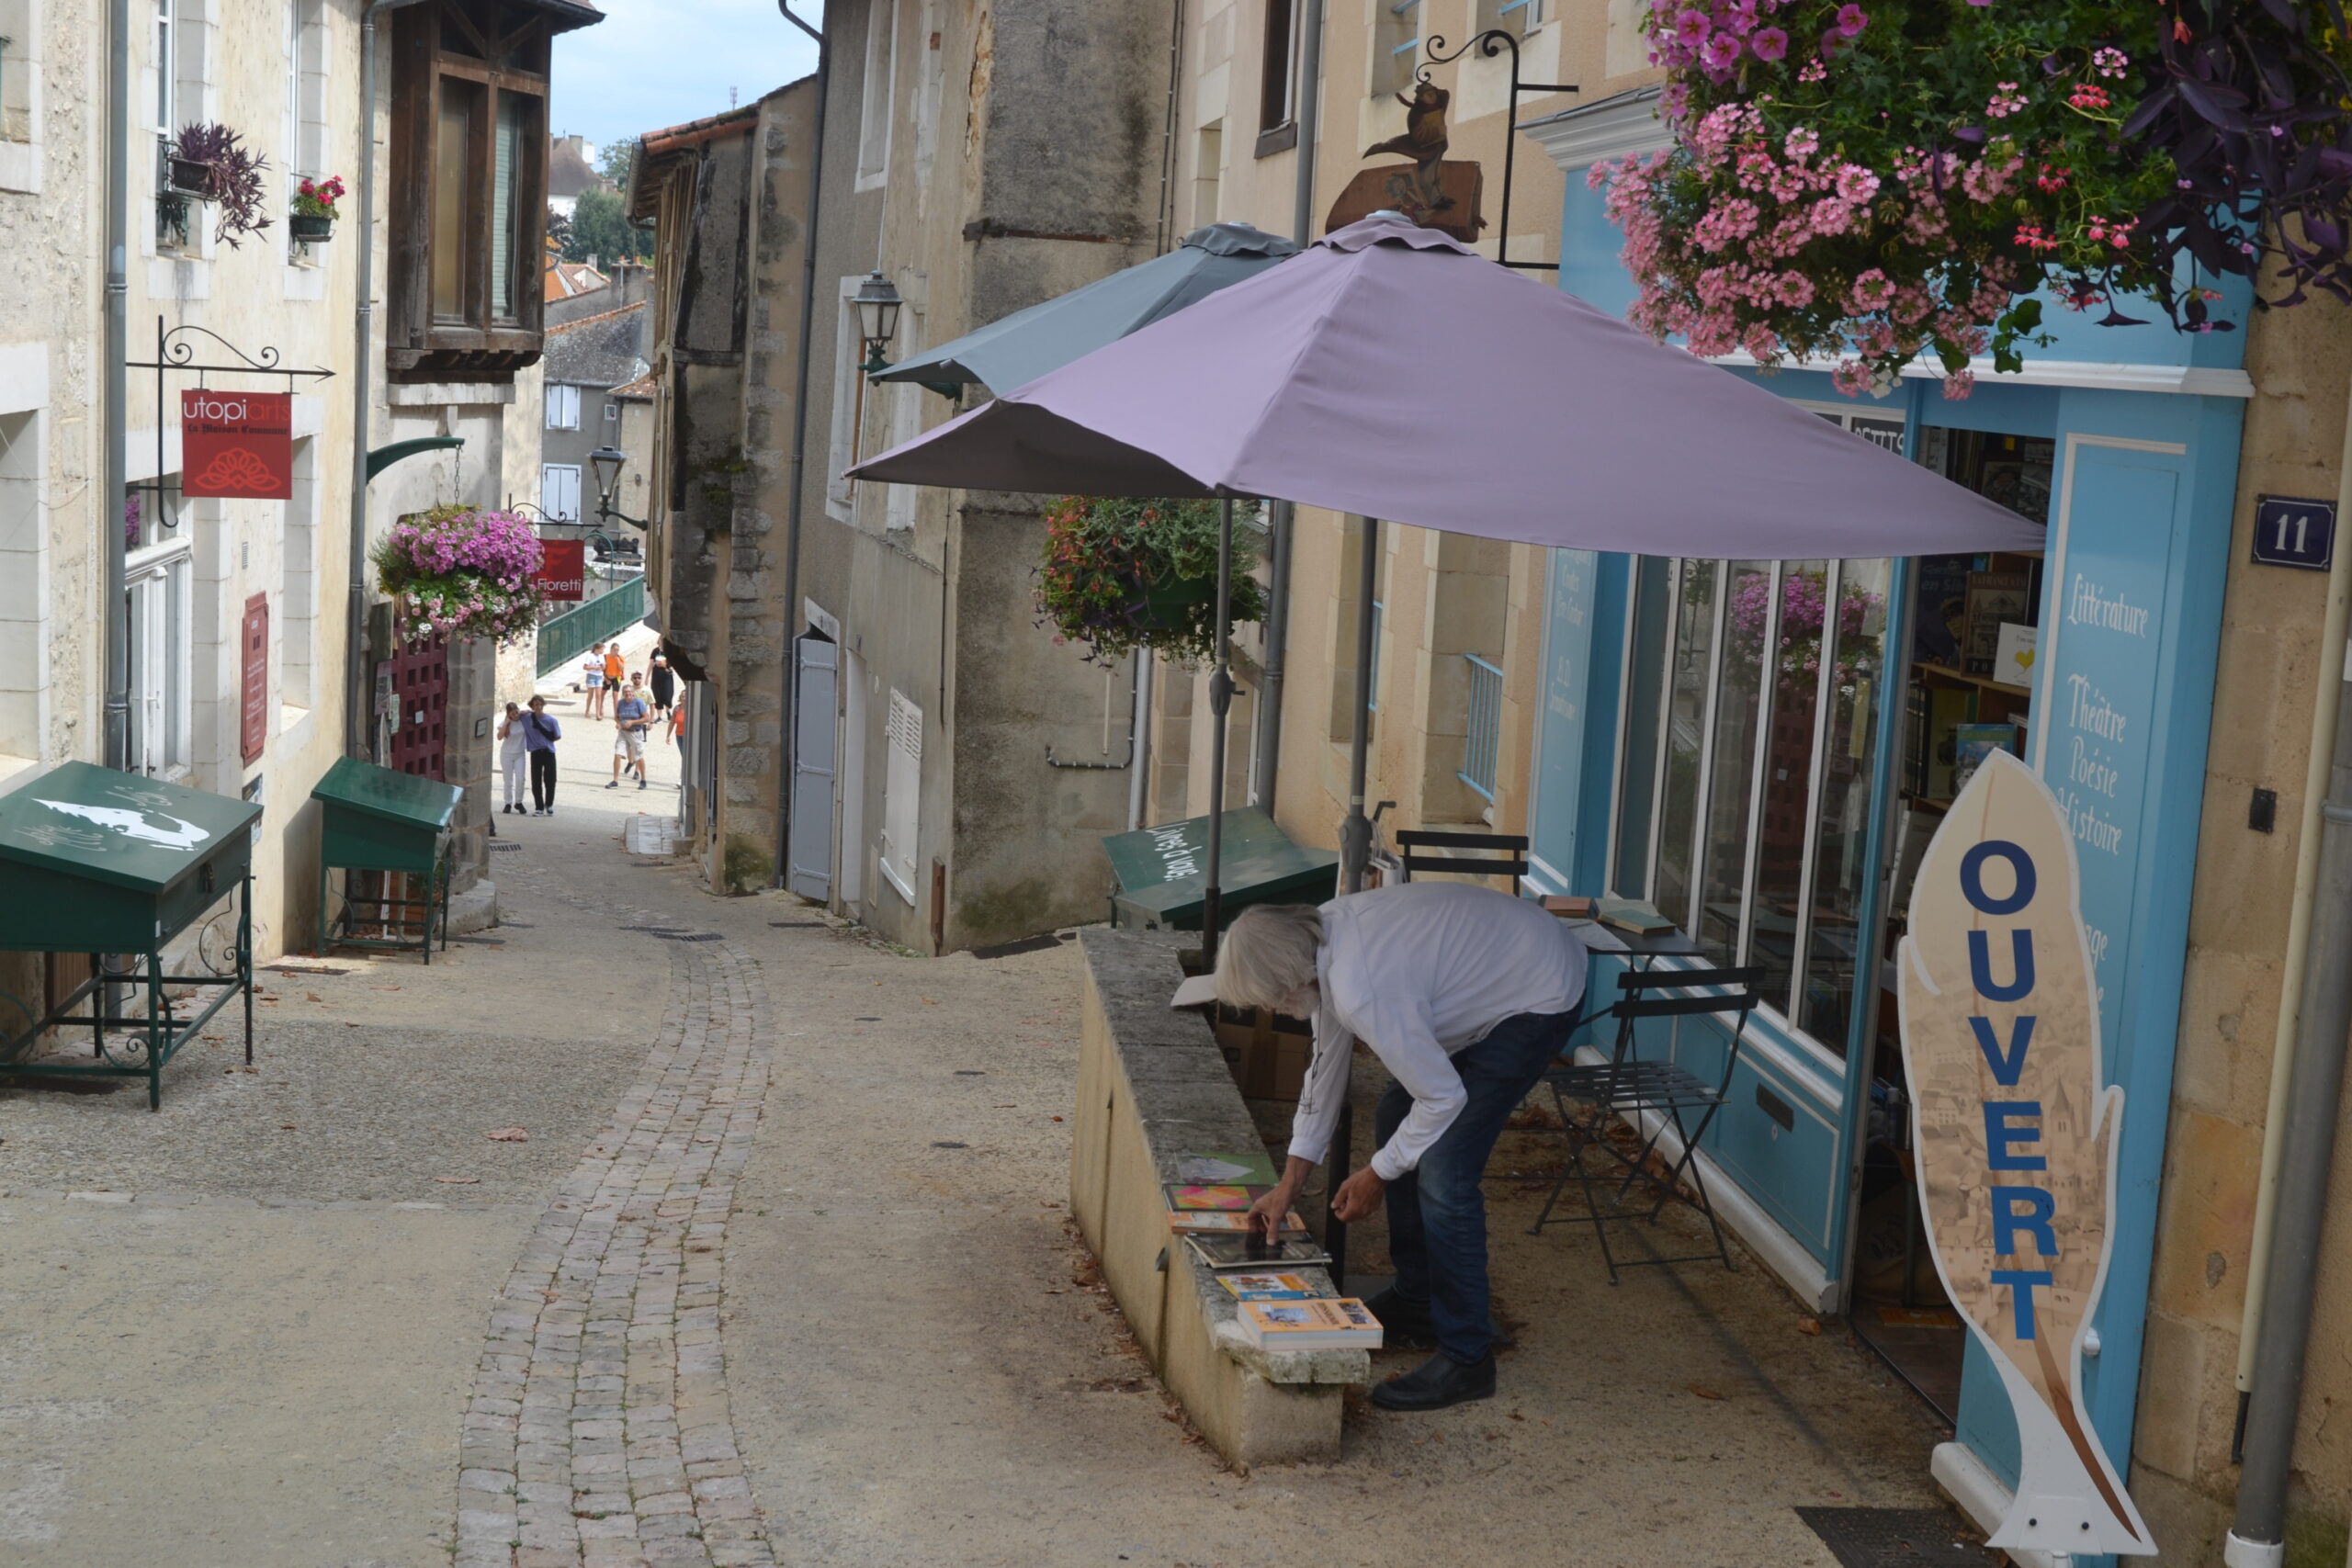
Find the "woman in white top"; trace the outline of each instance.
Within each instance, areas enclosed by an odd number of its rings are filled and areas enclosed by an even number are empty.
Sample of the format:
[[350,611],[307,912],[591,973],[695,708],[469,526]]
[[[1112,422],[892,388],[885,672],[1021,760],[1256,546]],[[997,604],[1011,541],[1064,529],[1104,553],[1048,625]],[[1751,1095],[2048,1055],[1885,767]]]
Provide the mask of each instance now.
[[595,643],[581,665],[586,701],[586,716],[593,718],[602,717],[605,682],[605,675],[604,643]]
[[523,716],[517,704],[510,701],[505,705],[503,716],[497,729],[497,738],[500,742],[500,761],[504,787],[503,812],[520,814],[526,811],[527,750]]

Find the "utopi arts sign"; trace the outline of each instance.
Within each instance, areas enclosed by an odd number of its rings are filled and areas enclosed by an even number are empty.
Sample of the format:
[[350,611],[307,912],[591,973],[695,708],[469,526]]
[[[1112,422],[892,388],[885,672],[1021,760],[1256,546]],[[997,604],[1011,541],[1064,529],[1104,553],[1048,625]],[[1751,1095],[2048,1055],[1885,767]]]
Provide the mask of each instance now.
[[290,394],[234,392],[196,389],[182,391],[182,494],[193,498],[292,500],[292,400]]
[[1998,1371],[2019,1428],[2022,1461],[2015,1498],[1988,1545],[2078,1556],[2154,1553],[2155,1546],[2096,1434],[2083,1393],[2083,1358],[2108,1268],[2123,1091],[2104,1082],[2090,939],[2079,910],[2075,843],[2066,814],[2043,781],[2017,758],[1996,751],[1979,767],[1947,815],[1920,867],[1898,965],[1903,1047],[1914,1100],[1914,1139],[1930,1246],[1947,1291]]

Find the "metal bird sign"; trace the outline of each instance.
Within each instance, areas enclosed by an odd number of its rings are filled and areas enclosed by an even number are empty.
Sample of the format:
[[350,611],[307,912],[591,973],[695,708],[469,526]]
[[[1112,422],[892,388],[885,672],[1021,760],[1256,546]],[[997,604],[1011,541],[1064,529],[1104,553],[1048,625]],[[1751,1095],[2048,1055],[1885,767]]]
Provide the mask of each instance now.
[[2156,1548],[2093,1428],[2082,1391],[2083,1347],[2106,1276],[2123,1092],[2103,1083],[2095,974],[2078,902],[2075,846],[2058,803],[2037,773],[2004,751],[1986,756],[1951,809],[1920,865],[1897,967],[1903,1047],[1914,1100],[1914,1139],[1931,1250],[1949,1294],[1997,1370],[2015,1413],[2022,1447],[2016,1496],[1988,1545],[2079,1556],[2155,1553]]

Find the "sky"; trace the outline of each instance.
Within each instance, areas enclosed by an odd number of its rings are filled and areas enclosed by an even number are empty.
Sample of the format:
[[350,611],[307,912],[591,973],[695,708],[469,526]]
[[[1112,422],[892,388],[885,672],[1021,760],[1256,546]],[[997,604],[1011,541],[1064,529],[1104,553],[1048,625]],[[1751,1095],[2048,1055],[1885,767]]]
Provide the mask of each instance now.
[[[724,111],[729,107],[730,87],[746,103],[814,70],[815,44],[780,15],[775,0],[596,0],[607,16],[605,22],[561,36],[556,40],[550,121],[556,134],[581,134],[600,146]],[[816,25],[822,15],[821,0],[794,0],[794,12]]]

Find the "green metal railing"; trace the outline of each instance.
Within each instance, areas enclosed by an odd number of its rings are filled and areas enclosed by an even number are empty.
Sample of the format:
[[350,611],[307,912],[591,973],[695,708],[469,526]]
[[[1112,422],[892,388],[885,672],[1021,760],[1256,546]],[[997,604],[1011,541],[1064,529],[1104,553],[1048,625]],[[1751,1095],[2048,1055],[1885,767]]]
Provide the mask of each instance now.
[[541,677],[584,654],[594,644],[612,638],[646,615],[643,578],[637,577],[616,585],[612,590],[542,623],[538,629],[537,669]]

